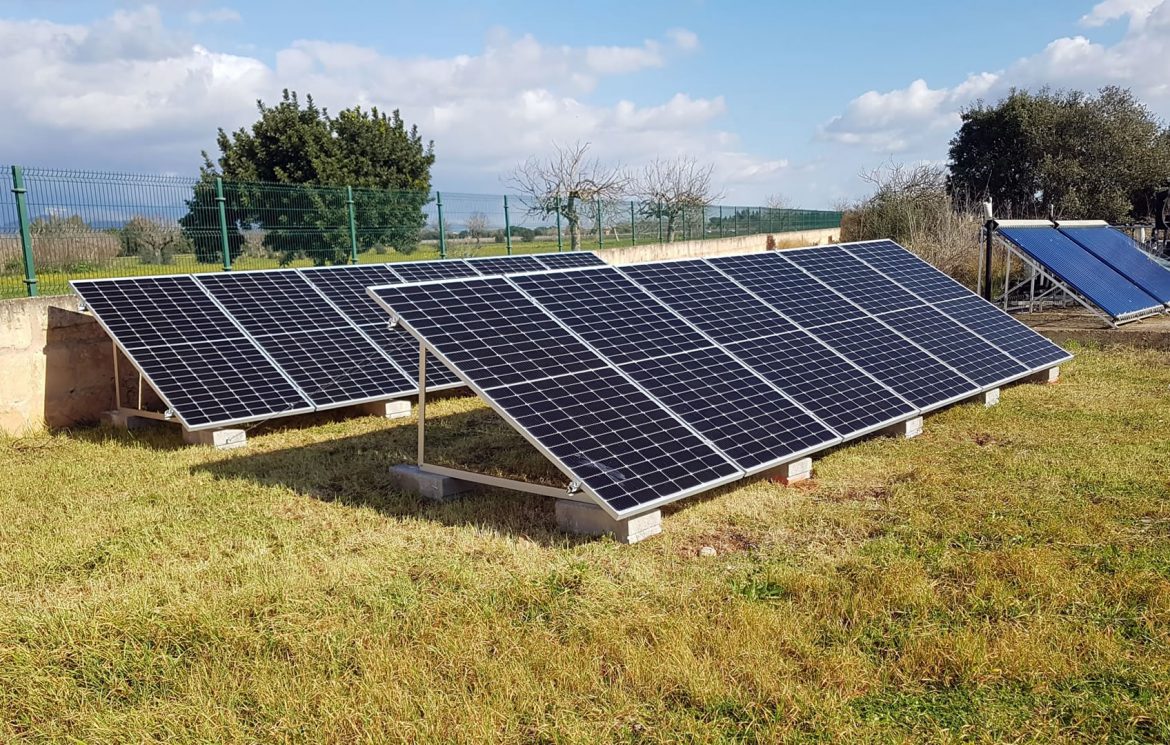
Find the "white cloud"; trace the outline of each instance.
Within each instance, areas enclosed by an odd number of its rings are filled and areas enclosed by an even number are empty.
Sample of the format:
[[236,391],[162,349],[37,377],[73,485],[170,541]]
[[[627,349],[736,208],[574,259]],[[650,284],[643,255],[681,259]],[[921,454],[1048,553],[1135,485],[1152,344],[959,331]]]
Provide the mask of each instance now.
[[1136,27],[1141,25],[1155,8],[1160,4],[1160,0],[1104,0],[1091,9],[1091,11],[1080,19],[1081,25],[1092,28],[1103,26],[1110,22],[1126,17],[1130,18],[1131,26]]
[[[0,95],[9,105],[0,161],[127,170],[194,172],[201,149],[212,149],[216,128],[234,129],[254,120],[256,99],[274,102],[285,87],[312,94],[319,104],[334,110],[354,104],[401,109],[404,118],[437,143],[436,183],[445,188],[499,191],[501,175],[530,155],[547,152],[553,142],[590,141],[599,157],[634,165],[657,155],[695,154],[717,162],[733,193],[736,183],[750,184],[787,168],[787,162],[743,153],[733,134],[719,130],[716,122],[728,110],[723,97],[699,98],[680,92],[654,104],[626,100],[604,105],[591,101],[591,92],[610,78],[662,67],[699,48],[697,35],[680,28],[630,46],[573,46],[544,44],[531,35],[512,36],[503,29],[491,29],[481,52],[447,57],[397,57],[360,45],[308,39],[295,41],[275,53],[275,63],[214,50],[168,28],[158,8],[149,6],[83,26],[0,19]],[[233,21],[233,10],[202,13],[198,21]]]
[[196,25],[218,23],[227,23],[242,22],[242,17],[238,10],[226,7],[222,7],[206,11],[192,10],[187,13],[186,18],[189,23]]

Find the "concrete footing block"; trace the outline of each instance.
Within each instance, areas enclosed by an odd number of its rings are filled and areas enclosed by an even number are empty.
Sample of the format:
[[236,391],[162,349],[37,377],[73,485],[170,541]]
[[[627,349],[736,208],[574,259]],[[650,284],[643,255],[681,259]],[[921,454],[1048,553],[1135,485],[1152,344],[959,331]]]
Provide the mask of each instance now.
[[882,431],[884,435],[901,438],[912,438],[921,434],[923,430],[923,418],[919,416],[896,424],[886,428]]
[[209,446],[219,450],[227,450],[245,447],[247,443],[246,431],[242,429],[225,428],[212,430],[183,431],[183,439],[186,443],[196,445]]
[[661,511],[655,510],[625,519],[615,519],[597,505],[570,500],[558,499],[555,503],[555,515],[558,528],[567,533],[596,536],[611,534],[619,543],[632,544],[661,533]]
[[410,401],[404,400],[393,400],[391,401],[384,401],[372,402],[360,405],[356,408],[364,414],[391,419],[396,419],[409,417],[411,413],[411,405]]
[[134,430],[151,426],[155,420],[143,417],[131,415],[119,410],[108,410],[101,414],[100,421],[103,426],[119,429]]
[[810,479],[812,475],[812,457],[806,457],[780,466],[769,471],[767,475],[770,480],[783,485],[788,485],[793,483]]
[[1029,382],[1044,384],[1050,384],[1055,383],[1059,380],[1060,374],[1060,365],[1037,372],[1026,379]]
[[402,491],[415,494],[436,501],[444,501],[478,488],[475,483],[421,470],[416,464],[400,464],[390,468],[390,478],[395,487]]
[[1001,392],[999,388],[995,388],[990,390],[986,391],[981,394],[981,399],[984,406],[989,407],[996,405],[1000,402],[1000,394]]

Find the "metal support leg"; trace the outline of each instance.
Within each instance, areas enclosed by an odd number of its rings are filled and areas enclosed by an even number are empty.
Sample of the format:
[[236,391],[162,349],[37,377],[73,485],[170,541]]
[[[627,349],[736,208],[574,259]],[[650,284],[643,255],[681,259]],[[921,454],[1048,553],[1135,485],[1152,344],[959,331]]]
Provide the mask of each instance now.
[[1005,273],[1004,286],[1003,309],[1006,312],[1009,306],[1009,300],[1011,269],[1011,261],[1012,251],[1007,251],[1005,259]]
[[119,349],[115,343],[111,343],[113,355],[114,381],[115,389],[115,408],[121,408],[122,404],[120,381],[119,358]]
[[425,463],[425,426],[426,404],[426,346],[420,342],[418,394],[418,420],[417,443],[417,462],[420,467]]

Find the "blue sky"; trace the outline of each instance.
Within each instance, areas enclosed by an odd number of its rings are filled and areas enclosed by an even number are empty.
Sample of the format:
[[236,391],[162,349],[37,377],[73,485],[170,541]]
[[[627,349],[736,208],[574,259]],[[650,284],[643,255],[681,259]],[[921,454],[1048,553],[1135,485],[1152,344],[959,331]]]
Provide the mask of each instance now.
[[398,108],[436,143],[435,185],[447,191],[499,192],[505,172],[526,156],[547,153],[554,142],[589,141],[599,158],[636,167],[650,158],[688,156],[715,163],[717,179],[729,202],[752,204],[777,194],[793,205],[823,208],[865,192],[858,173],[886,162],[943,161],[961,109],[979,97],[996,99],[1013,86],[1098,87],[1105,84],[1129,85],[1160,115],[1170,114],[1170,0],[987,2],[981,4],[831,1],[814,3],[602,2],[573,4],[354,3],[164,0],[152,3],[0,0],[0,95],[8,104],[0,162],[130,171],[193,173],[201,149],[213,147],[216,126],[235,128],[254,119],[254,99],[275,100],[285,85],[308,93],[333,110],[356,103]]

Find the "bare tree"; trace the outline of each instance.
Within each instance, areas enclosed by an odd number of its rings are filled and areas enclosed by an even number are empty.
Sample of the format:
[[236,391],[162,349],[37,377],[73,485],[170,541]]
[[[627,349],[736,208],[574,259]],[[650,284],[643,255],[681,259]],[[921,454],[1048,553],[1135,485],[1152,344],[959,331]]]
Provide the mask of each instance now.
[[673,241],[676,221],[688,211],[703,208],[722,197],[722,192],[716,193],[712,186],[713,164],[700,165],[692,156],[682,156],[672,160],[656,159],[644,167],[637,180],[636,192],[642,203],[641,212],[648,217],[665,218],[667,222],[666,241]]
[[469,236],[474,239],[476,247],[480,246],[482,236],[486,234],[488,226],[488,217],[482,212],[477,211],[470,214],[467,219],[466,224]]
[[580,250],[582,212],[597,201],[607,201],[619,198],[627,192],[630,181],[629,175],[619,166],[603,166],[595,159],[587,158],[589,143],[578,143],[571,146],[561,146],[554,143],[554,154],[545,160],[530,158],[514,170],[506,181],[523,195],[530,214],[548,217],[559,213],[568,223],[571,250]]
[[777,210],[785,210],[793,208],[791,202],[787,195],[780,193],[774,193],[766,196],[764,204],[766,208]]

